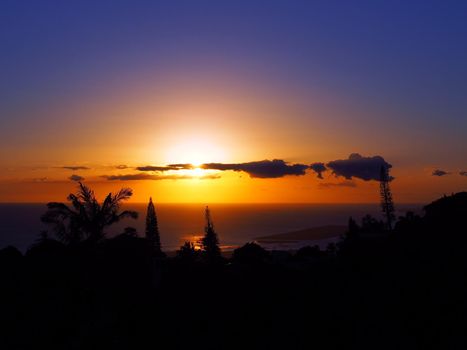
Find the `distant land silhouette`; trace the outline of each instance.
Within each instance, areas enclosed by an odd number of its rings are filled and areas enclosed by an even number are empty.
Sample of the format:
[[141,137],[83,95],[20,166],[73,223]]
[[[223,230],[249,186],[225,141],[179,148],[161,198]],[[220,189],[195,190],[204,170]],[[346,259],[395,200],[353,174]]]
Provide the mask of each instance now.
[[347,226],[339,225],[325,225],[327,226],[322,226],[305,229],[291,232],[284,233],[265,236],[257,237],[256,241],[260,243],[265,242],[269,243],[280,242],[308,241],[313,241],[332,238],[337,238],[343,235],[347,231]]
[[[330,225],[346,225],[349,215],[359,220],[367,214],[377,217],[381,216],[379,204],[279,204],[234,204],[222,203],[209,205],[215,214],[216,226],[222,234],[220,238],[221,247],[225,250],[230,250],[242,245],[246,242],[255,240],[259,237],[296,231],[308,228]],[[166,251],[176,251],[185,240],[201,235],[203,231],[203,214],[204,204],[185,204],[155,203],[157,211],[158,224],[161,234],[161,243]],[[48,228],[39,220],[45,209],[45,204],[2,204],[0,206],[0,222],[2,223],[0,239],[0,249],[12,244],[25,253],[40,231]],[[129,224],[136,229],[139,236],[144,236],[147,207],[147,203],[125,203],[123,208],[139,212],[139,218],[130,222],[125,220],[108,228],[109,238],[122,232]],[[423,204],[398,204],[398,215],[403,215],[407,210],[420,214],[422,210]],[[269,243],[268,247],[273,248],[277,246]],[[281,244],[282,250],[287,247]],[[296,244],[290,244],[295,249]]]

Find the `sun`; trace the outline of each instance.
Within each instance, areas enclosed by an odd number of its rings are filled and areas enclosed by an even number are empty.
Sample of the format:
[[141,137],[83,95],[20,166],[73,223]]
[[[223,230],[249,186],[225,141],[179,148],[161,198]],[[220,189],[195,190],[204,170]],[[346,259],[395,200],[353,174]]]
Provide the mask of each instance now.
[[201,168],[198,166],[194,167],[196,168],[191,169],[191,174],[196,177],[201,177],[205,175],[206,171]]

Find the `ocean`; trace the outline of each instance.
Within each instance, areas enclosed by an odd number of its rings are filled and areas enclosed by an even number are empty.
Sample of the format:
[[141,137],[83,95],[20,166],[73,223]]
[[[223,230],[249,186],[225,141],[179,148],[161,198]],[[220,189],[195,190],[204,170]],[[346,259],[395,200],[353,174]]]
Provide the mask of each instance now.
[[[222,249],[230,250],[249,242],[254,241],[257,237],[288,232],[327,225],[346,225],[349,217],[353,217],[359,221],[365,214],[370,214],[376,217],[381,217],[379,204],[213,204],[209,206]],[[187,240],[195,241],[203,234],[204,224],[204,204],[156,204],[156,211],[163,250],[174,251]],[[29,246],[37,240],[41,231],[48,228],[40,222],[40,217],[46,210],[45,204],[0,204],[0,249],[12,245],[25,252]],[[127,219],[108,229],[108,235],[111,236],[122,232],[127,225],[136,228],[140,236],[144,235],[146,203],[126,204],[123,209],[135,210],[140,213],[137,220]],[[410,205],[399,205],[397,215],[401,215],[408,210],[420,211],[421,205],[414,204]],[[289,242],[279,245],[265,247],[269,249],[294,249],[293,243]],[[321,246],[330,242],[315,242]],[[301,242],[303,244],[310,244],[314,242]]]

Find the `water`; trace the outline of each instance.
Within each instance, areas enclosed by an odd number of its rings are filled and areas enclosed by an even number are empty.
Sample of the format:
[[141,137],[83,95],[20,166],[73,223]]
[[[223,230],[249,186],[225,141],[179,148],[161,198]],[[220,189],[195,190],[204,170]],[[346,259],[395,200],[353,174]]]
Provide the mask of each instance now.
[[[352,216],[358,220],[366,214],[370,214],[379,217],[379,206],[374,204],[223,204],[212,204],[210,207],[215,227],[220,239],[222,248],[228,250],[244,244],[260,236],[282,233],[314,227],[333,224],[346,225],[349,217]],[[204,220],[204,206],[200,204],[156,204],[156,209],[163,248],[167,251],[176,250],[184,241],[196,239],[203,234]],[[40,216],[44,213],[46,208],[44,204],[0,204],[0,248],[10,245],[15,246],[24,252],[38,238],[41,231],[47,229],[40,221]],[[109,229],[109,236],[122,232],[125,227],[130,226],[135,227],[140,235],[144,235],[146,204],[127,204],[124,209],[137,210],[140,214],[137,220],[127,219]],[[399,205],[398,216],[408,210],[419,211],[420,205]],[[291,248],[290,244],[279,246],[283,249]]]

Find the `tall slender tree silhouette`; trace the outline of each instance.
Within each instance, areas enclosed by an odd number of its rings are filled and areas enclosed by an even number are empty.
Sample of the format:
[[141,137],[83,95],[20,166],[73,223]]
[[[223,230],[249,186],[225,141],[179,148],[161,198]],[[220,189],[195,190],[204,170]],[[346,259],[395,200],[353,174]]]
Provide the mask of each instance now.
[[149,201],[147,209],[146,222],[146,231],[145,229],[146,238],[150,241],[152,246],[154,249],[155,253],[160,254],[161,252],[160,233],[159,235],[158,223],[154,205],[151,197]]
[[137,219],[138,213],[134,211],[120,211],[121,202],[129,199],[132,195],[132,190],[129,188],[123,188],[115,194],[109,193],[101,205],[96,198],[94,191],[80,182],[76,194],[70,194],[67,198],[71,203],[71,207],[63,203],[57,202],[51,202],[47,204],[48,211],[41,217],[41,221],[52,226],[52,228],[58,239],[67,244],[76,244],[84,241],[96,243],[105,237],[105,228],[127,217]]
[[218,237],[215,231],[214,226],[208,206],[206,206],[205,213],[205,219],[206,223],[205,230],[205,234],[201,241],[203,251],[204,251],[208,259],[215,259],[220,257],[220,251]]
[[393,227],[393,223],[395,220],[395,209],[391,190],[389,185],[390,179],[389,174],[389,170],[386,166],[381,166],[380,173],[380,194],[381,206],[383,214],[386,220],[386,226],[389,231],[391,231]]

